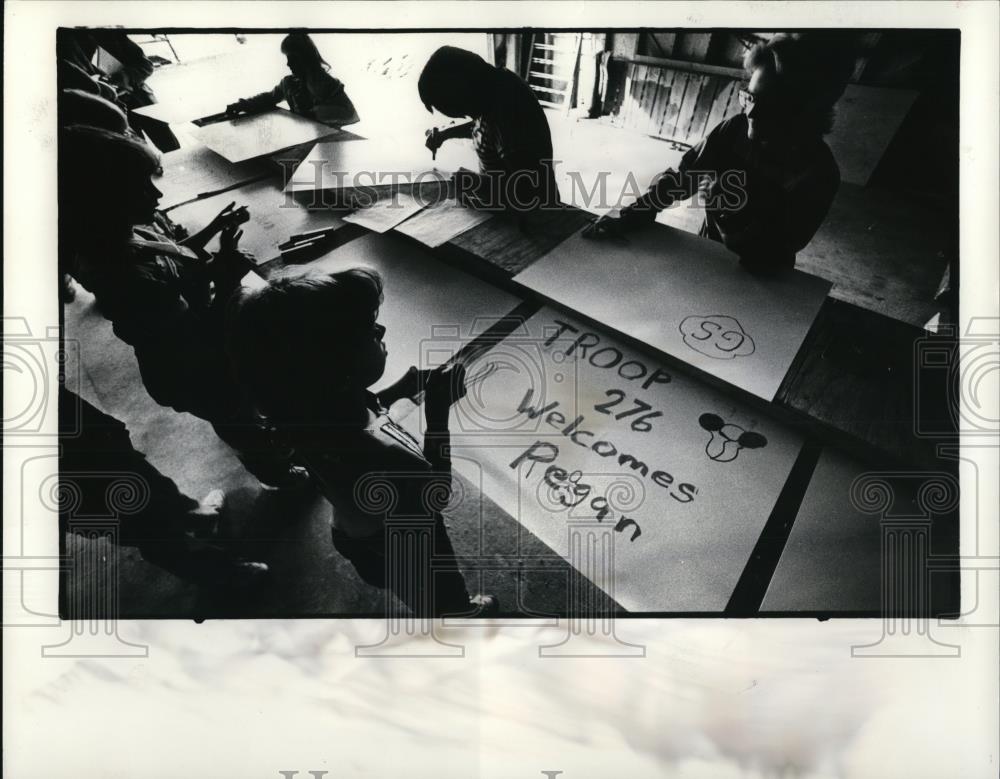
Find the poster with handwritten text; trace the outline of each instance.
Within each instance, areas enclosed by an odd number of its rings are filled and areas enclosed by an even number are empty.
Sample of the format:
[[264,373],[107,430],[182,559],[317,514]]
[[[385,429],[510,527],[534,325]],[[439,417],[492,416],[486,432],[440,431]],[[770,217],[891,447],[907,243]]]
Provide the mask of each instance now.
[[467,366],[467,395],[453,409],[451,423],[454,469],[482,486],[489,497],[631,612],[723,612],[801,449],[802,438],[771,419],[734,402],[724,394],[669,369],[607,334],[545,307],[515,332]]

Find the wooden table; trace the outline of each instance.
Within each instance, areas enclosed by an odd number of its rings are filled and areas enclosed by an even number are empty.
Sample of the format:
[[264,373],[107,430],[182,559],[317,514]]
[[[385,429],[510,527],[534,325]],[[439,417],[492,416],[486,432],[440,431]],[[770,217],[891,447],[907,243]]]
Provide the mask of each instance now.
[[[917,346],[923,342],[938,340],[919,329],[848,303],[827,298],[772,404],[809,430],[815,438],[853,451],[870,459],[890,459],[917,465],[941,465],[936,454],[938,445],[955,441],[946,437],[920,437],[915,432],[917,416],[932,421],[935,430],[949,428],[947,372],[917,372]],[[502,213],[432,251],[440,257],[502,286],[594,218],[588,213],[570,205],[555,210],[543,211],[521,219]],[[342,244],[367,232],[355,226],[344,225]],[[304,208],[294,226],[299,230],[309,230],[311,215]],[[261,271],[265,277],[282,265],[282,260],[261,256],[270,261]],[[258,183],[233,189],[228,199],[239,199],[241,189],[250,192],[265,185]],[[327,211],[315,217],[327,225],[331,214]],[[918,386],[922,390],[919,408],[915,402]]]

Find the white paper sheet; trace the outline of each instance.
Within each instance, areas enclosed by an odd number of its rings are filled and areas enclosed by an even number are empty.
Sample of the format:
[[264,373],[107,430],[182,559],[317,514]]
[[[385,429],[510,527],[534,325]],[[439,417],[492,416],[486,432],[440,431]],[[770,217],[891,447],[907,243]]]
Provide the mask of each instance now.
[[768,279],[754,276],[740,268],[737,258],[718,243],[658,224],[630,233],[624,240],[590,240],[577,233],[514,278],[518,282],[593,319],[667,353],[718,378],[768,400],[773,399],[831,286],[829,282],[796,270]]
[[491,212],[474,210],[457,204],[452,200],[446,200],[424,209],[416,215],[396,227],[396,231],[433,248],[441,245],[474,227],[488,220],[495,215]]
[[382,233],[386,232],[417,213],[425,207],[425,203],[420,199],[403,192],[396,192],[381,199],[374,205],[360,209],[344,217],[344,221],[360,225],[376,233]]
[[232,162],[240,162],[262,156],[338,134],[343,131],[280,109],[276,109],[264,113],[240,117],[207,125],[193,132],[198,141]]
[[163,154],[161,161],[164,175],[154,178],[154,183],[163,194],[159,208],[168,209],[207,193],[215,192],[270,175],[278,175],[278,167],[266,160],[250,160],[240,163],[231,163],[205,146],[197,145]]
[[[631,612],[723,612],[800,450],[802,437],[767,417],[733,402],[726,395],[670,370],[609,336],[547,307],[528,320],[524,328],[473,361],[467,368],[468,395],[454,407],[451,419],[453,462],[458,472],[482,486],[490,498]],[[404,421],[418,431],[419,416]]]
[[[831,449],[823,449],[761,606],[763,611],[843,612],[877,614],[883,611],[883,599],[889,595],[898,605],[905,596],[913,609],[931,609],[922,593],[903,591],[923,579],[938,608],[944,609],[947,597],[953,597],[954,610],[958,612],[958,592],[950,587],[945,570],[927,570],[928,555],[957,554],[958,528],[951,529],[956,547],[947,550],[948,522],[958,523],[957,510],[953,517],[926,514],[922,502],[941,508],[958,497],[958,481],[952,482],[948,475],[873,466]],[[924,526],[927,535],[921,535],[923,520],[906,517],[937,519],[934,528]],[[923,502],[917,497],[922,488],[929,489]],[[890,498],[891,504],[877,508],[883,497]],[[906,584],[906,565],[911,566],[911,578]],[[887,509],[890,519],[886,522],[881,511]],[[886,592],[885,587],[896,587],[897,593]]]

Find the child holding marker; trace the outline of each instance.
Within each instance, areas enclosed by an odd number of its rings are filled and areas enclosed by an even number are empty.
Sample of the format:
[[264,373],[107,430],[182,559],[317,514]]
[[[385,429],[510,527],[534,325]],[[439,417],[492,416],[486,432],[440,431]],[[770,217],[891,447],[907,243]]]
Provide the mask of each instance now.
[[[496,598],[480,595],[470,599],[441,515],[450,494],[449,407],[466,393],[464,368],[459,365],[420,373],[413,367],[399,382],[375,396],[368,388],[382,377],[386,363],[385,329],[377,320],[382,297],[382,280],[374,270],[356,268],[337,273],[278,280],[234,300],[227,328],[227,343],[236,376],[262,413],[287,439],[333,506],[333,543],[352,562],[364,580],[379,587],[390,588],[417,614],[493,613],[498,609]],[[386,517],[390,514],[432,527],[432,548],[396,555],[393,537],[386,532]],[[426,431],[422,445],[389,417],[386,408],[402,398],[415,398],[423,391]],[[434,557],[434,574],[429,571],[431,553]]]
[[443,130],[436,128],[427,134],[426,145],[434,154],[447,139],[472,138],[480,163],[480,178],[470,182],[469,192],[480,202],[524,211],[558,203],[558,192],[553,171],[551,134],[545,114],[531,88],[513,72],[489,64],[475,53],[449,46],[440,47],[430,58],[421,73],[418,85],[420,97],[428,111],[436,110],[451,118],[468,118],[472,120]]
[[346,93],[344,84],[329,73],[329,64],[323,59],[311,38],[306,33],[291,33],[284,38],[280,46],[292,75],[284,77],[274,89],[236,102],[227,106],[226,113],[233,116],[243,113],[253,113],[271,109],[284,99],[292,112],[320,122],[340,127],[360,121],[354,106]]

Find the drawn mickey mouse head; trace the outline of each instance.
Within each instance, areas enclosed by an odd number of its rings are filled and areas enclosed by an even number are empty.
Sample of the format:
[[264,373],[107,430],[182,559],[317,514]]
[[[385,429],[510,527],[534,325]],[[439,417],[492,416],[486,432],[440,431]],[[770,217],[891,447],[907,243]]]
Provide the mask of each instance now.
[[704,413],[699,418],[699,423],[703,429],[709,432],[711,436],[705,450],[708,457],[717,462],[729,462],[734,460],[742,449],[752,449],[763,448],[767,443],[767,439],[759,433],[748,431],[734,423],[726,423],[720,416],[710,413]]

